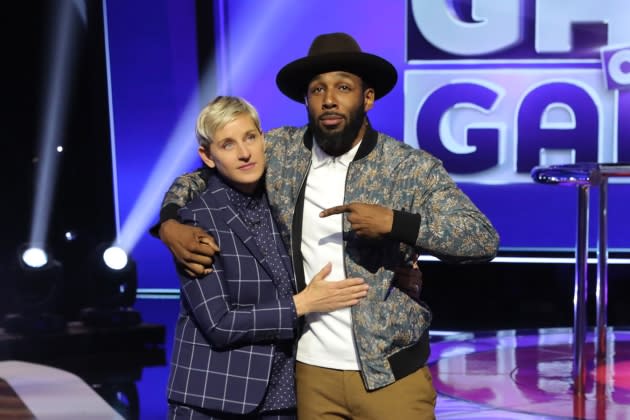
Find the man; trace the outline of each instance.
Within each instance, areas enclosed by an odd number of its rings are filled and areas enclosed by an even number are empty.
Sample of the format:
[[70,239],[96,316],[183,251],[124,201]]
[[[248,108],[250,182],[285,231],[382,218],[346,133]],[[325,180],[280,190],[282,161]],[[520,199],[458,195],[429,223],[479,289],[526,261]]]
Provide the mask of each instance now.
[[[377,56],[362,52],[355,40],[346,33],[319,35],[312,43],[307,56],[287,64],[277,75],[277,85],[286,96],[307,106],[309,124],[305,127],[281,127],[266,134],[268,163],[266,177],[266,187],[273,214],[292,255],[299,288],[305,287],[305,282],[323,262],[331,261],[333,268],[330,278],[361,277],[370,285],[367,297],[354,307],[325,314],[308,314],[298,345],[296,374],[299,418],[303,420],[332,418],[379,419],[395,417],[414,420],[434,418],[435,392],[426,363],[429,353],[428,327],[432,316],[426,306],[400,289],[395,281],[397,268],[412,263],[417,252],[429,253],[443,260],[458,262],[488,261],[497,254],[498,236],[492,225],[456,185],[435,157],[373,130],[366,115],[376,100],[388,93],[398,80],[396,70],[389,62]],[[197,263],[207,264],[209,258],[198,256],[217,248],[204,237],[169,220],[160,226],[160,236],[178,258],[192,270],[198,269]],[[206,184],[201,173],[192,173],[179,178],[165,197],[161,220],[166,220]],[[199,238],[192,245],[183,238]]]

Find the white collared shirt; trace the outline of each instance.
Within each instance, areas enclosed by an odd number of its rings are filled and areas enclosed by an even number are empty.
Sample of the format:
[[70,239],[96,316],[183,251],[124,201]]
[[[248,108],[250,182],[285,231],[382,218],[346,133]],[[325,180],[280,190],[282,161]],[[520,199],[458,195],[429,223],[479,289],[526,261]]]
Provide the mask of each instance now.
[[[308,284],[327,262],[332,262],[332,272],[325,280],[336,281],[346,278],[342,235],[343,225],[343,215],[333,215],[322,219],[318,214],[324,209],[343,204],[347,172],[350,163],[354,158],[361,142],[343,155],[336,157],[328,156],[314,141],[311,166],[306,182],[302,228],[301,250],[303,255],[305,279]],[[299,341],[297,355],[297,361],[322,367],[345,370],[360,370],[353,335],[350,307],[328,313],[314,313],[306,315],[306,324],[304,332]]]

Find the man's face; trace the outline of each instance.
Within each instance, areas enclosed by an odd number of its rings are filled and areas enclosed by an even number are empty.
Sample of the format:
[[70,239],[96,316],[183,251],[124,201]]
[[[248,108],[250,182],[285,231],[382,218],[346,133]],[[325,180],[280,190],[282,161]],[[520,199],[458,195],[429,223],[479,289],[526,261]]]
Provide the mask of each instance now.
[[362,80],[356,75],[344,72],[330,72],[317,75],[309,84],[307,90],[307,103],[309,124],[320,147],[328,154],[332,156],[339,156],[347,152],[362,139],[365,129],[365,114],[372,106],[374,98],[374,91],[370,88],[364,90]]

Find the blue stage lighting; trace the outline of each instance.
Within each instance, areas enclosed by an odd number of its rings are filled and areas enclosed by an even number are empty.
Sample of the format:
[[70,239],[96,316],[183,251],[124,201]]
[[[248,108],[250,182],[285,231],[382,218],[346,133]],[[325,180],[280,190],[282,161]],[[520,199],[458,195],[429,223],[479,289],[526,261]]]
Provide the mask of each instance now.
[[49,222],[60,158],[54,151],[60,152],[64,149],[60,135],[67,112],[68,83],[73,67],[77,39],[76,32],[78,28],[74,18],[74,10],[81,11],[80,2],[60,2],[55,24],[52,28],[50,51],[54,52],[50,57],[50,63],[47,63],[46,72],[49,76],[45,97],[44,110],[39,145],[38,163],[36,172],[37,186],[33,209],[30,243],[37,243],[45,241],[49,227]]
[[[169,187],[176,176],[200,165],[199,157],[195,152],[198,146],[197,142],[193,133],[196,119],[201,108],[208,98],[201,99],[199,90],[193,90],[181,115],[169,136],[165,147],[150,173],[146,182],[121,227],[118,200],[118,170],[116,164],[116,153],[112,154],[114,182],[114,193],[117,233],[117,244],[128,253],[132,251],[142,236],[146,234],[151,224],[155,222],[155,217],[164,193]],[[201,75],[200,86],[213,86],[216,82],[212,70]],[[115,129],[111,122],[112,142],[112,150],[115,150]],[[207,68],[212,68],[215,63],[209,63]],[[113,110],[110,102],[110,112],[113,116]],[[217,92],[213,92],[208,97],[214,96]]]
[[[264,39],[263,35],[284,22],[289,10],[283,0],[270,0],[266,2],[264,15],[253,14],[247,10],[238,10],[242,15],[234,25],[239,29],[234,33],[243,33],[246,39],[234,38],[242,50],[232,62],[228,60],[226,29],[223,25],[218,30],[223,35],[218,38],[222,44],[218,46],[218,60],[207,63],[208,71],[200,75],[199,88],[192,91],[179,119],[178,119],[162,153],[152,170],[141,192],[137,195],[132,207],[122,225],[116,204],[116,215],[119,245],[130,253],[155,220],[163,195],[175,177],[200,165],[196,150],[198,145],[193,133],[197,116],[202,106],[218,93],[235,93],[230,85],[232,81],[237,82],[239,91],[244,91],[247,87],[257,81],[256,76],[251,70],[251,62],[247,57],[254,55],[259,60],[269,60],[268,56],[257,54],[260,44],[256,40]],[[227,21],[225,2],[217,2],[219,10],[217,19],[219,26]],[[116,157],[113,153],[115,201],[118,204],[118,189]],[[111,123],[112,148],[114,151],[116,138],[113,123]],[[110,101],[110,115],[115,115]]]

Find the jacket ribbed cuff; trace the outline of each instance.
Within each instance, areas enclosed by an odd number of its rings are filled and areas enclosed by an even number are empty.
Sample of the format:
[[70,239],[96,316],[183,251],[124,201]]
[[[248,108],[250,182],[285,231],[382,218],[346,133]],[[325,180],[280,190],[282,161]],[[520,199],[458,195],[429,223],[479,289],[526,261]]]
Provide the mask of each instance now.
[[398,240],[410,245],[415,245],[421,221],[421,216],[417,214],[405,212],[406,211],[393,210],[394,215],[393,219],[392,230],[388,236],[392,239]]

